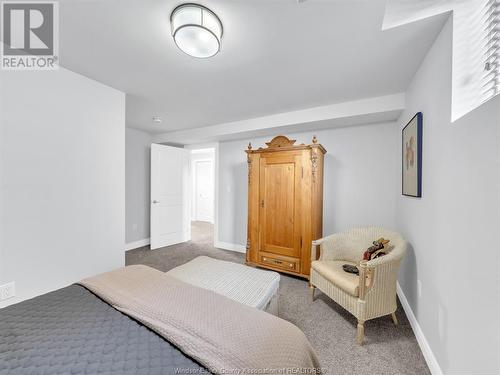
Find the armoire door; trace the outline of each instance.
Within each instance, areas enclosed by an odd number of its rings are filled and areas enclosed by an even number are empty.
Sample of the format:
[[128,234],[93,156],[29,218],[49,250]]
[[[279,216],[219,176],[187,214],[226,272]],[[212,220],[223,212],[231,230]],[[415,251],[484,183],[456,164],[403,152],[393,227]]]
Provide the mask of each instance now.
[[259,196],[260,200],[259,219],[259,251],[293,257],[299,257],[301,249],[301,219],[300,215],[301,183],[303,176],[303,171],[301,163],[302,159],[300,154],[293,152],[273,153],[261,155],[260,162],[260,187]]

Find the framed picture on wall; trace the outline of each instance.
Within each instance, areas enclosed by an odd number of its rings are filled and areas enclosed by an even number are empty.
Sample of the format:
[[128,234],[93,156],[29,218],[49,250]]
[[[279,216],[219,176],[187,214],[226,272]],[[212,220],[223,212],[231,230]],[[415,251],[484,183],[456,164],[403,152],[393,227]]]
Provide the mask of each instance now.
[[418,112],[408,123],[402,130],[402,194],[406,196],[418,197],[422,197],[422,143],[423,121],[423,116],[421,112]]

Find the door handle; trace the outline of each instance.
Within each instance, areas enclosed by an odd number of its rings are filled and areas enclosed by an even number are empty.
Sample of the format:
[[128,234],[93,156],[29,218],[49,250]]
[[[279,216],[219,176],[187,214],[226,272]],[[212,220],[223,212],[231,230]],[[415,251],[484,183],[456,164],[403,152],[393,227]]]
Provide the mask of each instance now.
[[154,204],[161,203],[159,201],[155,200],[153,200],[152,203]]

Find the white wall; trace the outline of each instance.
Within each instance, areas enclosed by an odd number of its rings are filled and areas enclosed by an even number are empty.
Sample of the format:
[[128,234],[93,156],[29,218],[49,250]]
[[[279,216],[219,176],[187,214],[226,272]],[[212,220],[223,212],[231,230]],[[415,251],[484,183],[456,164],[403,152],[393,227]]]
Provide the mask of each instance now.
[[126,173],[126,231],[125,235],[126,243],[149,239],[150,235],[150,155],[151,137],[148,133],[133,129],[127,127],[126,132]]
[[[404,261],[398,280],[444,375],[500,374],[498,359],[500,351],[498,312],[500,308],[499,252],[500,234],[500,101],[497,97],[454,123],[450,123],[452,68],[452,20],[450,19],[437,39],[415,76],[407,93],[407,109],[400,119],[399,129],[418,111],[423,111],[423,197],[419,199],[403,197],[398,190],[396,205],[396,220],[398,228],[412,245]],[[422,281],[422,298],[417,297],[417,279]],[[401,176],[399,162],[395,174]],[[396,156],[400,159],[401,145],[398,151]],[[397,137],[401,136],[398,128]]]
[[[324,198],[324,235],[346,229],[353,226],[368,225],[372,224],[394,228],[394,197],[397,187],[394,172],[398,159],[394,157],[397,148],[395,135],[396,123],[387,123],[350,127],[295,134],[284,134],[302,143],[310,144],[314,133],[328,152],[325,157]],[[270,137],[239,141],[221,142],[219,148],[219,187],[219,241],[240,245],[246,245],[247,209],[247,161],[245,151],[250,140],[254,148],[263,147]]]
[[0,71],[0,118],[1,234],[0,283],[16,281],[17,297],[0,303],[0,307],[70,284],[82,278],[124,265],[124,214],[125,98],[123,93],[64,69],[56,71]]

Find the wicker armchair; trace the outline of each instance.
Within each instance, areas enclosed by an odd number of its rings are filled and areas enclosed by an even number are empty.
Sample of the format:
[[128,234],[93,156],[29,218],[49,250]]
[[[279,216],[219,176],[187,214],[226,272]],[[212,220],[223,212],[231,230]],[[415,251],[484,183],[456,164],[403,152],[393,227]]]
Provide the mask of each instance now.
[[[396,297],[396,288],[397,276],[401,261],[406,251],[407,243],[398,233],[389,231],[381,228],[370,227],[354,229],[339,233],[314,241],[312,248],[312,259],[310,281],[313,302],[315,288],[319,289],[352,314],[358,319],[357,334],[357,343],[362,345],[364,337],[364,321],[391,314],[394,324],[398,324],[395,313],[397,308]],[[363,252],[372,244],[373,240],[383,237],[390,240],[387,251],[387,255],[368,261],[361,260]],[[359,276],[347,273],[342,268],[343,264],[357,265],[359,269]],[[320,246],[320,257],[318,261],[316,254],[317,246]]]

